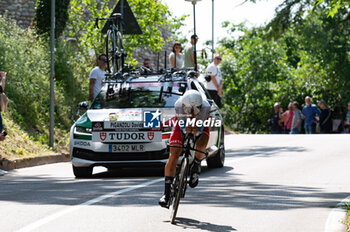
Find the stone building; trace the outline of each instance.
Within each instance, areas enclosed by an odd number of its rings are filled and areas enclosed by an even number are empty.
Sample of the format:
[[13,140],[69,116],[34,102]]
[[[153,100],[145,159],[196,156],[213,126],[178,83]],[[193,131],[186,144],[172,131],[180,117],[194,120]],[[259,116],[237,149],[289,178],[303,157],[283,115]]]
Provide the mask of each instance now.
[[[0,0],[0,15],[5,15],[9,18],[16,22],[20,27],[24,29],[29,27],[32,23],[34,19],[35,15],[35,6],[36,0]],[[150,58],[153,66],[156,70],[158,61],[158,53],[152,51],[151,49],[140,48],[135,50],[133,54],[133,58],[135,58],[141,65],[144,58]],[[165,51],[167,51],[167,57],[171,51],[172,47],[172,43],[168,43],[163,46],[162,52],[159,53],[159,68],[164,68],[166,58],[168,64],[168,59],[165,55]],[[166,40],[171,36],[171,32],[166,29],[162,30],[162,37]],[[115,1],[111,1],[111,8],[115,3]],[[169,64],[166,66],[169,67]]]

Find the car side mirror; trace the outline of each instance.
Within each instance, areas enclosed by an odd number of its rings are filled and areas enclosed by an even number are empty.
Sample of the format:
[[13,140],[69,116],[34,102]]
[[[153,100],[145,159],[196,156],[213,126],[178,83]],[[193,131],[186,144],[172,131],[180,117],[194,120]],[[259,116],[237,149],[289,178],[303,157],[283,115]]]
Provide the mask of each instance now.
[[214,100],[212,99],[207,99],[208,102],[211,106],[214,102]]
[[88,108],[89,102],[88,101],[85,101],[78,103],[77,107],[78,105],[78,110],[86,111]]

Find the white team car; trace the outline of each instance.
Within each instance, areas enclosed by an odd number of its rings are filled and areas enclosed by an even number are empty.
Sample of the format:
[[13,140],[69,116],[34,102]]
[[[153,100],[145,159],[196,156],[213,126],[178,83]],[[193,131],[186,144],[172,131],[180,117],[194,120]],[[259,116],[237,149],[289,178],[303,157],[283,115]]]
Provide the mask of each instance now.
[[[75,177],[91,177],[94,166],[103,166],[109,168],[130,167],[139,166],[143,167],[150,166],[163,166],[167,161],[169,154],[167,147],[172,127],[166,127],[167,121],[175,116],[174,103],[188,88],[197,89],[211,105],[210,117],[223,121],[219,109],[209,96],[202,84],[195,78],[190,78],[187,72],[178,72],[166,75],[152,75],[137,77],[131,76],[123,81],[107,81],[88,109],[87,102],[79,103],[80,109],[85,107],[87,111],[72,125],[70,133],[70,154]],[[224,131],[222,122],[221,126],[213,125],[210,129],[210,137],[207,149],[209,156],[207,161],[208,167],[223,167],[225,155],[224,146]]]

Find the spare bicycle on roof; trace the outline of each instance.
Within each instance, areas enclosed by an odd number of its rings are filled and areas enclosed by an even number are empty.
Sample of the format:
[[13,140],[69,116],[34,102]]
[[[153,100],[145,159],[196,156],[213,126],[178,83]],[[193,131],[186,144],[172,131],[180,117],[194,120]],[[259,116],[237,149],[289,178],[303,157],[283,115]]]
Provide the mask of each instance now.
[[125,0],[120,0],[114,9],[109,18],[96,18],[95,24],[99,29],[99,20],[106,21],[101,33],[106,34],[106,47],[107,65],[107,69],[109,73],[113,75],[117,73],[123,73],[124,69],[125,59],[127,54],[124,50],[123,43],[123,34],[132,35],[138,34],[142,34],[142,31],[127,1]]

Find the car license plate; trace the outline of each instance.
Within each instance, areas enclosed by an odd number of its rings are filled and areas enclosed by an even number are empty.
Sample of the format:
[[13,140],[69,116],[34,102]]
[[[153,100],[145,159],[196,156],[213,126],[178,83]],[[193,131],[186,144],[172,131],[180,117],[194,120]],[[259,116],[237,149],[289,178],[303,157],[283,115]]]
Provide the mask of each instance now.
[[118,153],[136,152],[143,152],[144,150],[144,146],[146,145],[140,144],[110,144],[109,147],[109,152]]

